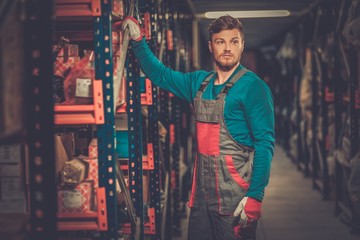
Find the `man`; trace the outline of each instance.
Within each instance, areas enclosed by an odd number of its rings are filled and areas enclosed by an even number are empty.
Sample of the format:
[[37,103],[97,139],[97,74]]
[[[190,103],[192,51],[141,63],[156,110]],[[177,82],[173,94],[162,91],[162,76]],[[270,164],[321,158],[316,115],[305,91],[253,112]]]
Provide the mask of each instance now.
[[209,27],[209,49],[213,56],[216,66],[213,72],[199,71],[188,73],[178,72],[164,66],[151,52],[141,34],[139,26],[136,20],[128,17],[123,24],[124,29],[128,26],[132,43],[132,48],[144,73],[151,79],[153,83],[183,99],[194,104],[197,134],[198,152],[194,164],[194,172],[190,200],[188,205],[191,209],[189,220],[188,239],[200,240],[219,239],[255,239],[256,222],[261,214],[261,205],[264,195],[264,191],[269,179],[271,161],[274,149],[274,114],[272,94],[265,82],[252,72],[246,69],[239,63],[244,47],[244,38],[243,25],[236,19],[227,15],[214,20]]

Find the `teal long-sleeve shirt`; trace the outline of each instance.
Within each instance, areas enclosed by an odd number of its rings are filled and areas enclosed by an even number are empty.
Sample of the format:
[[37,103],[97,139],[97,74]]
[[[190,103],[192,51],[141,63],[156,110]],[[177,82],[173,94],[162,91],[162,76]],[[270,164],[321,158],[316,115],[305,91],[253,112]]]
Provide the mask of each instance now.
[[[230,90],[227,95],[224,110],[224,117],[226,125],[233,139],[239,143],[254,148],[255,150],[252,176],[250,186],[246,195],[256,199],[262,201],[264,196],[264,190],[268,183],[270,174],[271,161],[273,156],[275,136],[274,131],[274,110],[272,93],[266,83],[258,77],[255,73],[248,71]],[[145,40],[145,38],[138,42],[132,41],[132,48],[143,72],[154,84],[189,102],[193,102],[201,83],[211,73],[206,71],[197,71],[186,73],[175,71],[167,67],[156,58],[149,48]],[[211,80],[203,95],[203,99],[214,99],[226,84],[214,85],[216,75]],[[243,68],[240,64],[233,74]]]

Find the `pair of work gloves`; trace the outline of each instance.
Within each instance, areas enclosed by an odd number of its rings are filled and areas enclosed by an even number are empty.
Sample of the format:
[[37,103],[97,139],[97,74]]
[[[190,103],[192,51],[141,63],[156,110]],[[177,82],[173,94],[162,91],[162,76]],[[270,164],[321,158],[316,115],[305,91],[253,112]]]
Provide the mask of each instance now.
[[[239,222],[242,227],[244,227],[248,226],[253,222],[260,218],[261,212],[261,202],[253,198],[249,197],[244,197],[240,202],[238,206],[234,212],[234,216],[236,217],[240,216],[240,218]],[[143,37],[138,21],[135,18],[131,17],[127,17],[124,20],[123,24],[122,22],[122,28],[124,31],[127,27],[129,30],[129,34],[131,39],[135,41],[140,41]]]

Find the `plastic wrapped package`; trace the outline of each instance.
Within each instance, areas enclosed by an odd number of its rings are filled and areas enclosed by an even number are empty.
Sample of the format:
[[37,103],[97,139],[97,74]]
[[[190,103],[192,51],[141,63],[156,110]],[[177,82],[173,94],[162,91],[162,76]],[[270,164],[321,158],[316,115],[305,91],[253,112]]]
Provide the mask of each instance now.
[[75,63],[71,70],[64,80],[64,95],[65,99],[64,104],[87,104],[92,103],[92,82],[95,77],[95,72],[93,64],[94,52],[92,51],[86,51],[84,56],[79,62]]

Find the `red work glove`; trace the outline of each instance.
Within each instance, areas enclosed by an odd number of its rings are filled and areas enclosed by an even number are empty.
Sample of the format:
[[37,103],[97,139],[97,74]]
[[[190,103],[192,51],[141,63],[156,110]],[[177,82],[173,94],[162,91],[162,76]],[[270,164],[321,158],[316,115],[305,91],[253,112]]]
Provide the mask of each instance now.
[[253,222],[259,219],[261,215],[261,202],[253,198],[249,197],[244,197],[240,202],[237,208],[236,208],[234,212],[234,216],[236,217],[240,215],[240,219],[239,224],[240,222],[241,227],[246,227],[250,225]]
[[122,24],[122,28],[124,32],[127,27],[129,30],[129,34],[131,39],[136,41],[140,41],[143,37],[138,21],[134,18],[130,16],[129,16],[125,18]]

